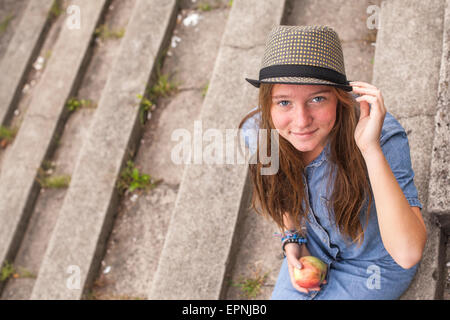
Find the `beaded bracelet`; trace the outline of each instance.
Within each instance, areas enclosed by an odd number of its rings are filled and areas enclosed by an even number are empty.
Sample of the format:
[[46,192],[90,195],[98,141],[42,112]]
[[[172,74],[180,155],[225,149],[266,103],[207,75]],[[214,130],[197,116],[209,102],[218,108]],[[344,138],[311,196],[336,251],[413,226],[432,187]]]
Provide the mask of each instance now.
[[276,232],[275,231],[274,236],[283,238],[281,239],[282,241],[287,237],[291,237],[295,235],[297,235],[300,233],[296,230],[288,230],[284,231],[284,237],[283,234]]
[[[282,244],[283,257],[285,257],[285,245],[288,243],[296,243],[300,244],[305,243],[307,242],[306,238],[299,236],[299,234],[297,230],[288,230],[284,232],[285,236],[281,238]],[[275,235],[279,236],[282,234],[276,233],[275,234]]]
[[288,243],[298,243],[300,245],[308,242],[307,241],[305,238],[301,237],[298,238],[291,238],[287,239],[282,243],[282,247],[283,257],[286,257],[285,249],[285,245]]
[[299,237],[300,236],[296,233],[288,233],[290,234],[286,234],[284,238],[283,236],[281,240],[283,242],[284,240],[289,239],[295,239]]

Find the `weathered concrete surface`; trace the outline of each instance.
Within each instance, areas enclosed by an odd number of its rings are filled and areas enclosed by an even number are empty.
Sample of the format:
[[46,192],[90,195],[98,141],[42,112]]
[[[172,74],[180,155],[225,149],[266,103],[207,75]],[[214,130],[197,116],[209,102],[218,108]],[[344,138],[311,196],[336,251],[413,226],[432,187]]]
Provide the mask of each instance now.
[[[52,17],[50,24],[49,29],[45,31],[45,36],[43,42],[39,47],[39,51],[36,58],[31,61],[31,67],[25,71],[24,79],[24,83],[16,103],[12,103],[12,116],[5,122],[5,126],[15,130],[19,129],[32,99],[35,95],[36,89],[41,90],[37,85],[41,80],[44,73],[48,65],[48,61],[51,57],[60,32],[66,21],[66,14],[61,14],[57,17]],[[15,31],[20,24],[20,20],[15,21],[24,15],[27,7],[23,5],[28,3],[29,1],[20,0],[15,5],[22,3],[23,7],[19,8],[14,8],[14,17],[7,29],[0,38],[0,51],[4,47],[5,52],[10,42],[3,43],[4,38]],[[4,148],[0,148],[0,171],[3,164],[3,160],[11,150],[12,141]],[[6,3],[8,3],[12,0],[7,0]],[[64,1],[61,5],[64,6]]]
[[439,80],[437,112],[435,118],[435,129],[430,172],[428,206],[428,212],[436,218],[436,221],[442,232],[441,237],[438,260],[437,279],[438,280],[436,298],[449,300],[450,296],[449,286],[450,282],[449,272],[450,268],[450,246],[449,242],[450,226],[450,174],[449,170],[450,166],[450,151],[449,147],[450,141],[450,119],[449,115],[450,103],[450,91],[449,87],[450,77],[450,1],[446,0],[445,5],[443,43],[442,56]]
[[[104,250],[106,238],[109,234],[117,203],[117,195],[116,182],[124,162],[128,156],[128,148],[133,150],[139,134],[139,102],[136,98],[136,94],[143,94],[148,80],[154,67],[156,60],[167,41],[167,36],[175,20],[176,1],[166,1],[163,6],[159,1],[138,0],[127,28],[116,63],[109,77],[90,128],[89,137],[85,142],[78,158],[72,180],[38,275],[31,298],[36,299],[81,299],[84,289],[91,284],[99,265]],[[67,273],[70,267],[74,267],[76,280]]]
[[387,110],[395,116],[404,127],[407,133],[411,151],[412,166],[415,173],[415,183],[423,206],[422,213],[427,227],[428,237],[426,248],[417,274],[412,284],[401,299],[435,299],[441,283],[439,265],[443,252],[442,247],[443,235],[439,227],[435,224],[428,207],[428,193],[435,121],[440,68],[442,56],[442,44],[445,1],[437,0],[426,2],[415,0],[413,1],[387,1],[382,4],[380,15],[380,29],[378,30],[373,80],[374,85],[381,89]]
[[19,131],[9,152],[3,160],[0,175],[0,225],[0,264],[13,260],[26,228],[39,188],[36,179],[37,171],[54,144],[53,137],[63,123],[67,109],[65,105],[66,100],[76,83],[79,69],[82,68],[93,32],[102,11],[105,1],[78,0],[73,2],[84,9],[84,22],[79,30],[70,30],[64,27],[52,53],[61,59],[53,59],[49,61],[35,94],[32,99]]
[[0,124],[5,124],[12,112],[15,103],[20,96],[26,73],[31,61],[35,57],[44,38],[49,25],[48,14],[54,0],[43,0],[41,1],[30,1],[16,30],[3,57],[0,61],[0,95]]
[[428,208],[429,212],[437,216],[439,224],[447,234],[450,234],[450,145],[450,118],[449,114],[450,108],[450,90],[449,86],[450,80],[450,0],[445,0],[446,5],[444,23],[444,27],[442,56],[439,80],[437,108],[435,119],[435,129],[432,153],[432,158],[430,172]]
[[[192,131],[194,121],[198,118],[204,98],[204,87],[210,80],[219,47],[230,9],[227,5],[228,1],[221,0],[221,5],[209,11],[194,10],[196,5],[189,0],[181,4],[177,17],[177,24],[172,35],[180,38],[175,47],[170,46],[162,66],[161,73],[170,76],[170,80],[179,83],[178,90],[166,97],[161,97],[155,101],[156,105],[144,127],[141,142],[134,161],[140,172],[149,174],[156,179],[164,179],[157,187],[147,192],[138,190],[126,194],[120,204],[113,228],[102,263],[102,268],[99,272],[91,293],[88,297],[98,299],[107,299],[147,297],[149,286],[153,280],[174,206],[183,171],[185,165],[174,163],[171,159],[171,152],[177,142],[172,140],[172,133],[180,127]],[[199,18],[197,25],[186,25],[182,22],[197,13]]]
[[26,8],[31,0],[2,0],[0,3],[0,21],[6,24],[2,32],[0,29],[0,60],[3,58],[11,40],[14,36],[16,30],[22,19],[21,19],[26,10]]
[[[88,138],[89,128],[96,111],[95,104],[99,101],[110,71],[113,67],[120,48],[121,39],[116,37],[105,39],[96,36],[92,51],[92,55],[76,94],[76,98],[91,100],[92,104],[88,107],[83,107],[71,113],[65,124],[62,134],[58,137],[57,147],[53,155],[47,160],[52,162],[54,166],[49,172],[51,176],[72,175],[78,155],[84,141]],[[62,206],[67,189],[41,188],[28,224],[25,234],[13,263],[16,269],[24,268],[37,275],[60,210]],[[109,4],[101,23],[108,25],[110,30],[119,30],[126,27],[135,4],[134,0],[123,1],[119,0],[112,0]],[[35,278],[29,278],[21,276],[17,278],[13,277],[8,279],[0,299],[29,299],[33,289]],[[52,50],[56,31],[61,28],[60,24],[66,20],[67,15],[62,14],[51,26],[39,56],[46,56],[45,53]],[[34,95],[31,87],[22,98],[19,103],[18,109],[23,111],[28,95]],[[20,120],[15,116],[14,121]],[[33,69],[32,74],[36,74]],[[34,80],[39,81],[38,77]]]
[[206,12],[186,11],[183,16],[180,12],[181,19],[186,19],[188,15],[196,13],[200,16],[197,26],[185,26],[182,21],[177,26],[173,35],[181,39],[175,46],[169,48],[170,55],[165,58],[162,73],[171,75],[171,80],[179,85],[177,94],[168,99],[160,99],[162,104],[158,103],[143,137],[145,141],[141,147],[142,151],[137,156],[137,161],[141,161],[143,170],[150,172],[157,177],[162,177],[167,184],[177,185],[181,182],[184,166],[171,161],[171,152],[176,143],[172,139],[171,134],[178,128],[185,128],[192,132],[194,122],[199,116],[204,98],[202,94],[205,87],[210,81],[221,40],[227,19],[229,10],[218,9]]
[[[224,286],[224,278],[229,260],[235,227],[238,219],[247,169],[245,165],[209,165],[204,163],[200,166],[195,164],[187,165],[185,169],[158,267],[149,294],[149,299],[220,299]],[[215,128],[221,130],[235,127],[247,103],[248,88],[245,84],[244,74],[251,74],[259,67],[260,59],[254,59],[262,55],[266,36],[273,25],[280,23],[284,7],[284,1],[234,1],[227,23],[209,87],[201,112],[202,129]],[[270,17],[264,14],[271,11]],[[259,19],[264,15],[268,19]],[[181,291],[174,288],[183,288]],[[219,182],[216,177],[221,177]]]
[[21,267],[31,273],[34,277],[28,277],[10,278],[6,284],[0,299],[15,300],[29,300],[35,281],[35,276],[37,276],[40,266],[42,257],[44,256],[50,237],[58,217],[58,213],[62,205],[66,191],[65,189],[50,190],[42,189],[39,195],[39,201],[37,201],[16,257],[14,261],[14,267],[21,274]]

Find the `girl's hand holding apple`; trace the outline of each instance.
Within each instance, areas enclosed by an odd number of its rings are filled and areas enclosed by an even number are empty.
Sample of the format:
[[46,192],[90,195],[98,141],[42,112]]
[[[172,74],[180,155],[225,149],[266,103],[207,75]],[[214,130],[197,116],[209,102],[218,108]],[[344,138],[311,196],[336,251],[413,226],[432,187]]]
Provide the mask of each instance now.
[[285,251],[291,282],[294,288],[299,291],[308,294],[310,290],[313,291],[320,291],[320,285],[326,283],[325,277],[327,270],[326,264],[319,259],[311,256],[305,244],[300,245],[296,243],[288,243],[285,247]]

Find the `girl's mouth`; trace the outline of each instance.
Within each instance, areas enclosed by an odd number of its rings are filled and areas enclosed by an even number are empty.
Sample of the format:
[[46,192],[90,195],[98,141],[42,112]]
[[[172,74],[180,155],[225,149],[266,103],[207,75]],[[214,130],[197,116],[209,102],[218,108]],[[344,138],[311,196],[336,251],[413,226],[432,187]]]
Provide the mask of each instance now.
[[296,135],[294,136],[303,137],[309,137],[313,135],[318,129],[308,132],[304,133],[300,133],[292,132],[292,134]]

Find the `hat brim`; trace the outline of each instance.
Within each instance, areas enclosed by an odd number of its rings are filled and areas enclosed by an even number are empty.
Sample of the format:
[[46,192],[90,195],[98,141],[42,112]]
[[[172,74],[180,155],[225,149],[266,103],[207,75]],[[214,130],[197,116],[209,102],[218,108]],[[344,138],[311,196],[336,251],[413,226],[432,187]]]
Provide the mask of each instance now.
[[262,81],[253,79],[246,78],[244,79],[257,88],[259,88],[261,83],[284,84],[289,84],[310,85],[327,85],[336,87],[344,90],[349,92],[353,90],[352,86],[349,85],[337,84],[330,81],[319,79],[310,78],[294,77],[281,77],[279,78],[272,78],[266,79]]

